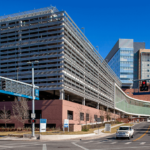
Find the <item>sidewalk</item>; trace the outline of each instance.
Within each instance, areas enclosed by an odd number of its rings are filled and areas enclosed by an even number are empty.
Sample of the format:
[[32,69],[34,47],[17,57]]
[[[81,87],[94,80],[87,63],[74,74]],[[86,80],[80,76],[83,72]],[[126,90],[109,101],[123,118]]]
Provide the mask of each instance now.
[[[108,136],[113,134],[111,133],[102,133],[102,130],[104,130],[104,127],[103,129],[99,129],[99,133],[98,135],[98,130],[95,130],[94,133],[87,134],[71,135],[40,135],[40,140],[53,141],[64,140],[76,139],[80,139],[84,140],[97,138],[102,137]],[[0,138],[0,140],[12,140],[27,141],[32,141],[39,140],[39,139],[22,138],[13,137],[4,137]],[[112,128],[125,124],[123,123],[121,124],[120,124],[110,127]]]
[[[98,135],[98,130],[95,130],[94,133],[86,134],[70,135],[40,135],[40,138],[38,139],[32,139],[24,137],[25,138],[9,137],[1,137],[0,140],[9,140],[14,141],[12,140],[17,141],[34,141],[39,140],[43,141],[41,140],[46,141],[52,141],[67,140],[81,140],[79,139],[84,140],[94,139],[107,136],[115,134],[113,133],[104,133],[101,131],[105,129],[103,128],[104,129],[99,129],[99,133]],[[111,127],[112,128],[123,125],[124,124],[126,123],[121,123],[123,124],[119,124]]]

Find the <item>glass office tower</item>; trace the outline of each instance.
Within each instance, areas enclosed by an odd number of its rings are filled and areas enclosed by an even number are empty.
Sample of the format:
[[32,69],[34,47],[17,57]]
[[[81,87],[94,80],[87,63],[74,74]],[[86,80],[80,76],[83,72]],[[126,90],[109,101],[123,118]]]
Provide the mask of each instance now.
[[133,57],[134,52],[133,43],[133,39],[119,39],[118,41],[107,56],[105,60],[107,61],[109,65],[116,74],[120,79],[123,87],[129,87],[133,86],[133,65],[134,55]]

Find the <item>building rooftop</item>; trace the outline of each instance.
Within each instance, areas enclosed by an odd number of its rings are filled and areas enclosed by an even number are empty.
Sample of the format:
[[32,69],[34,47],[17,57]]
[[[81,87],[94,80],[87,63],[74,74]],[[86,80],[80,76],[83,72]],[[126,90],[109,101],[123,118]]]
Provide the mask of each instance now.
[[55,7],[51,6],[49,7],[48,7],[37,9],[32,10],[23,12],[16,13],[8,15],[0,16],[0,22],[8,21],[22,18],[29,17],[35,15],[39,15],[44,13],[45,15],[45,13],[54,12],[58,12],[58,9]]

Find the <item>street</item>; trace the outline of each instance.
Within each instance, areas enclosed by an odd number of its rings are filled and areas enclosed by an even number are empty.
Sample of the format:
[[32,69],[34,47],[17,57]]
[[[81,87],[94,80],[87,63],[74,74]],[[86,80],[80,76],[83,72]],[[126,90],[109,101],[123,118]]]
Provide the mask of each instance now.
[[135,131],[134,136],[134,137],[129,140],[127,139],[122,139],[116,140],[115,138],[115,134],[105,137],[97,139],[83,140],[73,140],[52,142],[48,141],[4,141],[0,140],[0,150],[8,150],[6,149],[15,150],[31,150],[29,149],[36,150],[55,150],[59,149],[66,150],[83,150],[115,150],[115,149],[119,150],[122,149],[120,150],[141,149],[150,149],[150,133],[149,129],[150,123],[144,122],[145,123],[141,123],[137,124],[133,127]]

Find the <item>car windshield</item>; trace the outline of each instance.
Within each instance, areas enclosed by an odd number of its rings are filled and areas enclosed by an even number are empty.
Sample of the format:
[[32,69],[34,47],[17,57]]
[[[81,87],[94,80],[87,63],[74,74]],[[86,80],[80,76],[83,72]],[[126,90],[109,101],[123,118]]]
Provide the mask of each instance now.
[[120,127],[119,130],[129,130],[129,127]]

